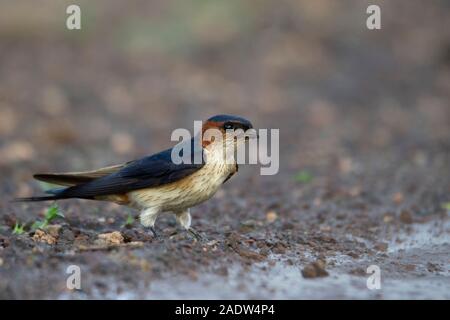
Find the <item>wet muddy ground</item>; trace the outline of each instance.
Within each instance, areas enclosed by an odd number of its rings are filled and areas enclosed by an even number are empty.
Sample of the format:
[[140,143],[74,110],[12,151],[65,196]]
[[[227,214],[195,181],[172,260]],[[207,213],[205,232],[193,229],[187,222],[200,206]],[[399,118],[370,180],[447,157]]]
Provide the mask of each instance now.
[[[2,4],[0,28],[0,299],[179,298],[263,298],[450,299],[450,59],[449,8],[445,2],[435,1],[423,8],[423,1],[383,2],[383,29],[374,34],[364,28],[365,4],[356,0],[351,7],[328,0],[314,6],[298,1],[283,1],[281,6],[264,0],[251,9],[246,1],[232,1],[220,8],[230,15],[216,17],[216,8],[207,6],[195,13],[178,4],[167,6],[164,1],[140,2],[125,9],[120,1],[89,12],[85,30],[78,37],[59,27],[60,20],[48,18],[62,6],[51,2],[30,18],[13,4]],[[260,176],[259,166],[241,166],[238,173],[210,200],[192,209],[193,226],[209,239],[201,244],[177,229],[172,214],[161,215],[156,223],[162,239],[155,239],[150,232],[139,225],[136,211],[108,203],[70,200],[58,203],[63,216],[55,219],[46,227],[33,231],[32,223],[43,219],[50,203],[11,203],[12,198],[39,194],[47,187],[31,180],[32,173],[43,171],[83,170],[126,161],[170,147],[171,130],[182,126],[192,130],[193,122],[220,113],[238,114],[249,118],[257,128],[280,128],[280,172],[273,176]],[[81,290],[67,290],[67,268],[73,264],[81,268]],[[367,268],[372,265],[380,267],[381,289],[369,291]],[[163,18],[143,14],[145,9],[156,12]],[[15,225],[24,225],[23,232],[13,230]],[[212,21],[221,28],[205,28]],[[150,32],[170,28],[170,33]]]

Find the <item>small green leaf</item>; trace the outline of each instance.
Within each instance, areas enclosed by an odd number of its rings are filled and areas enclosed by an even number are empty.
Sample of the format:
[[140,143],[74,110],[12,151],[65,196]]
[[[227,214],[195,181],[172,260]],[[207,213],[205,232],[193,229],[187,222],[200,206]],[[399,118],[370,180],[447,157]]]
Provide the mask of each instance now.
[[60,211],[58,206],[55,202],[51,207],[48,208],[46,213],[45,216],[45,220],[46,224],[50,223],[53,220],[58,217],[64,218],[64,216]]
[[24,229],[24,225],[19,223],[20,222],[16,222],[13,230],[13,234],[21,235],[22,234],[25,232]]
[[48,223],[44,220],[44,221],[37,220],[39,221],[36,221],[32,224],[31,229],[33,231],[37,230],[38,229],[45,229],[45,227],[46,227]]
[[64,218],[64,216],[60,211],[58,205],[55,203],[46,210],[45,216],[43,220],[38,220],[33,223],[31,227],[31,230],[41,229],[45,229],[52,221],[58,217]]
[[31,230],[35,231],[33,230],[39,229],[39,227],[41,223],[41,221],[35,221],[31,226]]
[[128,216],[125,222],[124,226],[131,226],[134,222],[135,220],[133,216],[132,215],[128,215]]
[[298,182],[304,183],[308,183],[312,181],[313,177],[311,173],[305,170],[302,170],[295,175],[294,179]]
[[445,202],[447,203],[443,203],[442,206],[443,209],[450,211],[450,202]]

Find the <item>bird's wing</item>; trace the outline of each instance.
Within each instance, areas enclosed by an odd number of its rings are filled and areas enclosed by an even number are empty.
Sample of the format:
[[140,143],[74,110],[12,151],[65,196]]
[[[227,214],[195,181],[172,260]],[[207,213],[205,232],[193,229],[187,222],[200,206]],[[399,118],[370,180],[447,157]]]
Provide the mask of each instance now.
[[[203,157],[198,159],[202,159],[202,163],[198,164],[193,163],[195,152],[190,153],[191,160],[191,164],[176,164],[172,162],[171,155],[172,149],[168,149],[157,154],[134,161],[130,163],[118,171],[106,176],[81,184],[66,188],[57,195],[60,198],[91,198],[99,196],[125,194],[131,191],[146,188],[155,187],[177,181],[193,173],[203,167]],[[200,156],[202,156],[202,150],[200,150]]]
[[111,166],[105,167],[95,170],[91,171],[75,172],[53,173],[47,173],[35,174],[33,177],[38,180],[54,184],[65,186],[72,186],[80,184],[89,182],[102,177],[109,175],[118,171],[122,169],[132,162],[127,162],[127,163]]

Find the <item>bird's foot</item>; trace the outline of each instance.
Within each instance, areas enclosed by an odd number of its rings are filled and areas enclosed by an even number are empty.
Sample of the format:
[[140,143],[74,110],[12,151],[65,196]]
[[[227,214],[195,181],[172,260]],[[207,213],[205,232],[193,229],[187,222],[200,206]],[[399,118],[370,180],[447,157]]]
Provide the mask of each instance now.
[[196,240],[200,242],[207,242],[208,240],[207,238],[203,236],[198,232],[194,229],[193,228],[189,228],[185,230]]
[[158,233],[156,231],[154,227],[151,227],[149,228],[153,235],[155,239],[160,240],[162,240],[162,236]]

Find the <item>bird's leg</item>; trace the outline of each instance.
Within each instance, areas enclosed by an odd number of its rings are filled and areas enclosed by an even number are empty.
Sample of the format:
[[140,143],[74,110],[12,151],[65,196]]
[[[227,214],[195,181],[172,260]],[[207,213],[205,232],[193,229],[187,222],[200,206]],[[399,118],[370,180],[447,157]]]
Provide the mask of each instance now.
[[204,237],[194,229],[191,226],[191,217],[189,209],[185,209],[187,210],[180,211],[175,213],[176,215],[177,222],[192,236],[198,241],[202,241],[203,242],[208,240]]
[[161,237],[156,231],[155,227],[154,226],[150,226],[149,228],[155,238],[160,239]]
[[142,209],[140,216],[140,220],[142,225],[149,228],[153,234],[155,238],[160,239],[160,237],[156,231],[154,225],[159,213],[160,212],[158,208],[147,208],[143,210]]

